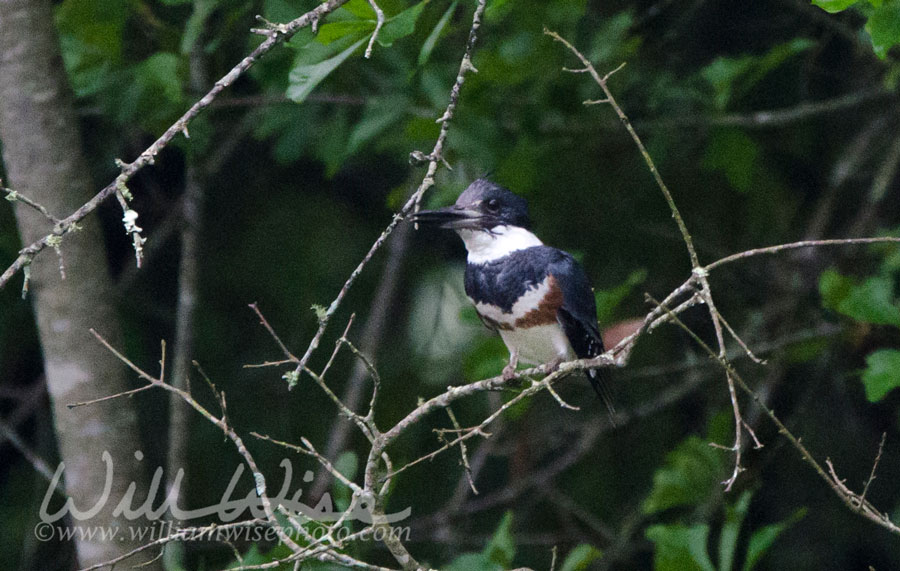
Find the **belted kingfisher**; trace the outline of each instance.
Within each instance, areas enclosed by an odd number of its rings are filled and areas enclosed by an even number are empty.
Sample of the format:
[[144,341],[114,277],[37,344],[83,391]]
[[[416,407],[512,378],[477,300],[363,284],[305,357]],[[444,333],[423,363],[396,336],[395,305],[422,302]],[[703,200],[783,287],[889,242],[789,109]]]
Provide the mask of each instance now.
[[[534,365],[549,363],[554,366],[573,358],[592,358],[604,352],[596,315],[596,305],[590,282],[581,265],[568,253],[546,245],[532,232],[526,200],[497,184],[483,178],[475,181],[460,195],[454,206],[416,213],[412,221],[454,230],[462,239],[468,252],[464,283],[467,296],[474,305],[481,320],[491,330],[498,331],[510,352],[510,361],[503,371],[503,377],[508,380],[514,375],[518,361]],[[614,410],[600,370],[593,369],[586,372],[589,380],[612,414]]]

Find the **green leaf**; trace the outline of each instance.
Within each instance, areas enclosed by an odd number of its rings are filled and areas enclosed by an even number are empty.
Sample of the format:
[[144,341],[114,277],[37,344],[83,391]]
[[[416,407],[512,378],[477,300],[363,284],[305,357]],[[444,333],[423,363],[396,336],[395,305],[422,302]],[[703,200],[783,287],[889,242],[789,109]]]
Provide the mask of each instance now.
[[424,8],[430,0],[423,0],[418,3],[394,16],[387,20],[380,31],[377,40],[379,44],[386,47],[390,46],[397,40],[410,35],[414,32],[416,23]]
[[[342,63],[347,59],[366,41],[363,37],[336,55],[315,63],[304,63],[302,58],[298,56],[298,61],[291,70],[289,76],[289,85],[286,93],[287,97],[298,103],[304,101],[320,82],[324,79]],[[311,44],[303,51],[312,50],[315,44]]]
[[614,311],[618,306],[634,289],[637,286],[644,282],[647,276],[647,272],[644,268],[632,272],[623,283],[611,289],[595,291],[595,299],[597,308],[598,320],[601,323],[607,323],[613,319]]
[[724,522],[720,533],[719,546],[719,571],[731,571],[734,563],[734,556],[737,546],[741,526],[749,508],[752,492],[748,490],[743,492],[737,501],[732,505],[726,506],[725,522]]
[[709,526],[704,524],[690,527],[679,525],[654,525],[646,530],[645,536],[655,544],[654,557],[654,571],[716,571],[706,549]]
[[900,310],[894,298],[893,280],[885,276],[871,277],[861,284],[854,283],[851,278],[843,276],[832,270],[826,270],[820,278],[819,287],[824,306],[859,321],[875,324],[900,326]]
[[807,38],[798,38],[788,42],[776,45],[761,57],[756,55],[747,55],[731,58],[721,57],[708,64],[701,72],[701,76],[713,86],[715,93],[714,104],[717,109],[725,109],[732,100],[751,89],[761,80],[772,71],[776,69],[793,56],[813,47],[815,43]]
[[[349,480],[353,480],[357,473],[359,465],[359,460],[356,454],[351,451],[346,451],[339,456],[334,463],[334,468]],[[351,502],[352,491],[337,479],[335,479],[332,488],[332,495],[336,510],[344,510],[348,508]]]
[[138,79],[149,89],[164,96],[168,101],[179,102],[182,96],[181,87],[181,80],[179,76],[180,57],[173,53],[160,52],[152,55],[140,64],[137,69]]
[[812,0],[812,4],[817,6],[830,13],[834,13],[842,11],[857,3],[860,0]]
[[407,107],[406,102],[396,96],[389,100],[381,100],[367,106],[362,116],[356,123],[347,142],[347,146],[344,152],[345,157],[350,156],[366,143],[374,138],[396,122],[405,114]]
[[193,10],[185,25],[180,48],[181,54],[187,54],[192,50],[200,35],[208,18],[213,12],[217,4],[215,0],[195,0]]
[[750,188],[754,176],[755,168],[759,152],[759,146],[744,131],[736,129],[722,129],[715,131],[706,152],[702,165],[706,169],[723,173],[733,188],[741,192],[747,192]]
[[804,517],[806,513],[804,509],[799,509],[784,521],[763,527],[753,532],[748,542],[747,552],[743,568],[743,571],[752,571],[761,558],[769,549],[780,534],[786,529]]
[[819,282],[819,291],[822,298],[823,307],[834,311],[838,311],[838,305],[849,295],[853,285],[853,281],[849,278],[840,274],[835,269],[827,269],[821,274]]
[[875,9],[874,13],[869,18],[865,27],[871,38],[875,54],[881,59],[885,59],[890,48],[900,42],[900,3],[894,1],[883,3]]
[[653,488],[642,506],[645,514],[657,513],[676,506],[693,505],[703,502],[717,489],[721,479],[722,465],[721,454],[697,436],[691,436],[684,440],[671,452],[667,455],[665,465],[656,472],[653,479]]
[[892,349],[882,349],[869,354],[866,358],[867,367],[862,375],[862,380],[868,400],[872,402],[879,402],[892,390],[900,386],[900,351]]
[[458,0],[454,0],[439,20],[421,47],[417,62],[420,67],[426,63],[438,40],[455,12],[458,5]]
[[316,39],[319,43],[326,45],[348,36],[356,38],[367,35],[373,31],[375,27],[375,21],[371,20],[344,20],[323,24],[319,29]]
[[602,551],[591,545],[587,544],[580,544],[573,548],[568,554],[560,567],[560,571],[585,571],[592,562],[602,557]]
[[343,5],[342,9],[349,12],[358,18],[363,19],[368,19],[375,20],[376,15],[368,0],[351,0]]
[[488,560],[498,564],[504,568],[506,568],[510,566],[515,555],[515,543],[511,532],[512,522],[512,511],[507,511],[504,515],[489,543],[484,549],[483,553]]
[[450,564],[443,567],[443,571],[503,571],[503,566],[491,561],[483,553],[468,553],[459,556]]

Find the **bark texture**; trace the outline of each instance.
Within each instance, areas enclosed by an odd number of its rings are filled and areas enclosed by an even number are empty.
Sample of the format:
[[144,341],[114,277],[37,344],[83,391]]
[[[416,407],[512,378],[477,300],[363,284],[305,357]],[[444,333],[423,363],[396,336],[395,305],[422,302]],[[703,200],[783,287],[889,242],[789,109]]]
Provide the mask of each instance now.
[[[66,269],[66,279],[60,279],[59,260],[52,251],[43,252],[32,262],[30,293],[43,351],[44,364],[61,458],[65,465],[65,490],[79,510],[89,509],[101,499],[106,481],[106,467],[100,457],[107,450],[113,461],[112,487],[104,508],[88,521],[67,521],[81,527],[146,525],[147,521],[130,522],[111,513],[133,481],[138,490],[130,506],[141,506],[146,494],[146,469],[138,454],[140,438],[134,399],[124,399],[68,410],[65,404],[117,393],[136,386],[119,362],[94,340],[88,330],[93,327],[116,345],[119,337],[114,300],[102,236],[96,219],[83,220],[83,230],[67,235],[61,247]],[[41,204],[58,217],[67,215],[91,197],[92,185],[81,148],[72,97],[62,63],[50,0],[0,0],[0,138],[9,186]],[[123,528],[115,541],[76,539],[77,556],[82,567],[107,560],[140,545]],[[27,244],[49,233],[52,223],[26,205],[15,203],[15,214],[22,241]]]

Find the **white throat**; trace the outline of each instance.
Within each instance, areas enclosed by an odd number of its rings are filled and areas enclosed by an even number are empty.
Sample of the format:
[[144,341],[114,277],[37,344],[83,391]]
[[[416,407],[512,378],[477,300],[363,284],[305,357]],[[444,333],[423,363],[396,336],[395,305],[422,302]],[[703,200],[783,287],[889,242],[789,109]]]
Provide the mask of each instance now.
[[456,231],[464,242],[468,253],[467,262],[477,264],[483,264],[506,256],[515,251],[537,246],[543,245],[542,241],[531,232],[521,227],[503,225],[494,227],[491,231],[462,229]]

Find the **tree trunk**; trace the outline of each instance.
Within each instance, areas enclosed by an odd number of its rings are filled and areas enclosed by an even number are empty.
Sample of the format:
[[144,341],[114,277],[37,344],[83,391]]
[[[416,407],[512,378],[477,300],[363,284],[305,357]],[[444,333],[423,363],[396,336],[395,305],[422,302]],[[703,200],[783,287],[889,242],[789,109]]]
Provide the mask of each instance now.
[[[139,451],[140,434],[134,400],[125,398],[69,410],[66,404],[118,393],[137,386],[122,366],[88,331],[92,326],[116,345],[119,335],[114,299],[101,232],[95,219],[85,219],[82,230],[66,236],[61,246],[67,277],[60,279],[59,260],[52,251],[45,251],[32,262],[30,291],[43,352],[44,364],[61,460],[65,463],[65,491],[79,510],[90,509],[102,496],[106,482],[106,467],[100,456],[109,452],[113,468],[111,491],[103,509],[87,521],[67,521],[84,529],[120,528],[116,540],[75,538],[78,560],[82,567],[105,561],[149,541],[132,539],[125,526],[130,523],[121,516],[114,518],[111,513],[133,481],[138,486],[131,508],[142,505],[146,492],[146,469]],[[92,184],[83,157],[72,97],[63,68],[50,0],[0,0],[0,137],[9,186],[42,205],[56,216],[68,215],[91,196]],[[40,214],[21,203],[14,204],[19,233],[25,245],[50,232],[51,223]],[[136,520],[130,524],[143,527],[149,522]]]

